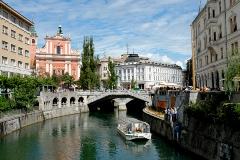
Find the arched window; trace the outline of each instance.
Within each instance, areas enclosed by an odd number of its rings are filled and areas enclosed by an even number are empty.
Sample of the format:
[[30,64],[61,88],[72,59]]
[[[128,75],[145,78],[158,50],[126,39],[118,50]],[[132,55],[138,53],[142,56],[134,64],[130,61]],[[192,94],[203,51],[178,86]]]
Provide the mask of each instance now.
[[57,49],[57,54],[61,54],[61,47],[59,46],[57,46],[56,51]]
[[35,44],[35,39],[32,39],[32,44]]

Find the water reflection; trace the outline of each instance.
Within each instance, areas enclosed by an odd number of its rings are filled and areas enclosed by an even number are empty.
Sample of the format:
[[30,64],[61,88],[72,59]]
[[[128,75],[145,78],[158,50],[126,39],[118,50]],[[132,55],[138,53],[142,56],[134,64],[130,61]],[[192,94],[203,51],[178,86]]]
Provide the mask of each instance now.
[[73,160],[78,159],[85,160],[98,159],[96,160],[129,159],[136,159],[140,160],[149,159],[153,160],[158,159],[191,159],[191,158],[174,149],[159,138],[154,135],[152,140],[144,142],[132,142],[126,141],[120,136],[118,134],[116,129],[119,118],[126,116],[126,112],[116,112],[114,113],[96,113],[68,116],[46,121],[47,122],[36,124],[15,132],[5,137],[0,139],[0,159],[3,160],[48,160]]

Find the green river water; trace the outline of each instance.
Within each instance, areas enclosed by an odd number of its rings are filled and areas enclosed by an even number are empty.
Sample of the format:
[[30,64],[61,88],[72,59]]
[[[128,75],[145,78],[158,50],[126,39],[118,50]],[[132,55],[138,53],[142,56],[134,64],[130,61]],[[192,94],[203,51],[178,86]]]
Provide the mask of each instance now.
[[80,160],[155,160],[190,160],[195,158],[180,150],[170,145],[162,138],[153,134],[152,139],[146,142],[127,142],[118,134],[116,128],[119,117],[130,116],[123,112],[104,113],[98,112],[100,113],[89,113],[78,115],[72,115],[49,120],[26,127],[18,131],[12,133],[4,137],[0,138],[0,160]]

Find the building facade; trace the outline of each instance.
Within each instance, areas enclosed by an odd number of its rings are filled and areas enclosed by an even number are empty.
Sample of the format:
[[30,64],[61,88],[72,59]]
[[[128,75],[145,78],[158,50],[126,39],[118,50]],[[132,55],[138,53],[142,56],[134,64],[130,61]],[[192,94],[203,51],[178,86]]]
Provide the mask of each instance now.
[[1,45],[0,50],[0,74],[2,75],[11,76],[16,74],[19,75],[31,75],[32,71],[30,68],[30,61],[31,39],[31,28],[33,27],[34,23],[22,15],[7,4],[2,1],[0,1],[0,29],[1,27],[0,36],[0,41]]
[[224,85],[224,81],[225,75],[229,60],[234,56],[239,54],[238,51],[240,40],[240,33],[239,29],[240,25],[240,1],[236,0],[208,0],[203,9],[199,13],[195,19],[192,23],[191,27],[192,33],[192,46],[193,68],[193,84],[195,88],[197,87],[201,88],[206,87],[213,89],[221,89]]
[[100,63],[98,68],[98,72],[100,77],[100,84],[101,88],[106,88],[107,86],[107,81],[109,78],[109,73],[108,64],[109,58],[110,58],[111,62],[112,60],[114,64],[122,63],[124,60],[124,59],[121,55],[121,58],[115,58],[111,57],[107,58],[108,57],[104,57],[100,59]]
[[138,57],[135,55],[130,55],[125,61],[124,63],[117,64],[116,66],[116,70],[118,77],[118,87],[121,88],[130,89],[131,87],[131,81],[133,80],[135,81],[137,86],[134,86],[142,89],[151,89],[155,86],[158,86],[162,84],[175,84],[181,86],[182,86],[182,68],[176,65],[172,65],[164,64],[153,62],[146,58],[142,58]]
[[75,80],[79,79],[80,75],[80,52],[76,50],[72,50],[71,45],[71,39],[68,37],[64,37],[62,32],[62,28],[60,25],[58,28],[57,34],[51,37],[47,36],[46,36],[45,40],[45,44],[42,48],[38,49],[37,48],[36,57],[36,71],[38,75],[42,76],[63,75],[67,73],[72,76],[73,76]]

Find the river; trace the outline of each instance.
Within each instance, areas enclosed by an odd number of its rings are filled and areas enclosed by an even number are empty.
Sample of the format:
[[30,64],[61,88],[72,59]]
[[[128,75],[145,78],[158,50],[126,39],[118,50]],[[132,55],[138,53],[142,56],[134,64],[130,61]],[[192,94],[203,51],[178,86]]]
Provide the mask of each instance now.
[[12,133],[0,139],[0,160],[80,160],[136,160],[190,160],[195,158],[173,147],[160,137],[153,134],[152,139],[144,143],[138,142],[126,142],[123,138],[118,135],[116,128],[119,117],[130,116],[123,112],[119,112],[115,111],[114,113],[103,113],[99,112],[95,113],[87,113],[79,115],[72,115],[49,120],[26,127],[18,131]]

